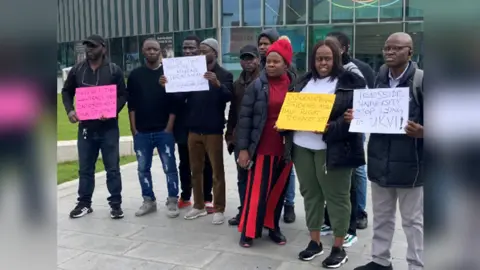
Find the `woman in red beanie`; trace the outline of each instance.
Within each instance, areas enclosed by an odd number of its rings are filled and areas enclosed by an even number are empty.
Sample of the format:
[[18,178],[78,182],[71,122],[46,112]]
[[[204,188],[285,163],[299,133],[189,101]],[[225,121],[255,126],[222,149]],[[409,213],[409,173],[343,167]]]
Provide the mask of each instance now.
[[286,71],[291,64],[293,53],[289,38],[284,36],[272,44],[267,52],[266,67],[259,77],[248,87],[242,102],[236,133],[237,146],[240,151],[237,161],[241,167],[249,170],[243,210],[242,210],[240,223],[238,228],[241,233],[240,246],[249,248],[253,242],[253,238],[260,238],[264,227],[269,230],[269,236],[272,241],[281,245],[286,244],[286,237],[280,232],[279,221],[282,211],[287,183],[292,167],[292,163],[289,158],[289,154],[285,153],[284,136],[274,128],[287,92],[293,90],[294,76]]

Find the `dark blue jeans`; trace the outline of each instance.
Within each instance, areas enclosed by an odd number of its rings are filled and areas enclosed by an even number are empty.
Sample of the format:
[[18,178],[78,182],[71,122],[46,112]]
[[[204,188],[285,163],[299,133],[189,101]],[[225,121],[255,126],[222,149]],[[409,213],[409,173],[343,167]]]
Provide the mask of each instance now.
[[119,162],[119,131],[118,126],[112,128],[96,130],[91,130],[80,126],[78,132],[78,139],[77,144],[78,150],[79,172],[79,180],[78,199],[79,203],[83,203],[89,207],[92,202],[92,197],[95,186],[95,167],[100,151],[101,151],[103,163],[105,168],[107,188],[110,194],[108,199],[110,206],[119,206],[122,201],[121,193],[122,189],[122,185]]
[[237,160],[239,155],[239,151],[235,150],[234,153],[235,163],[237,167],[237,182],[239,197],[240,200],[239,213],[241,216],[242,209],[244,202],[248,177],[248,171],[242,168],[238,165]]
[[136,153],[138,164],[138,174],[139,180],[142,190],[142,196],[151,198],[152,200],[156,200],[153,188],[151,169],[154,149],[156,148],[159,154],[167,181],[168,197],[173,197],[177,198],[179,190],[178,186],[179,180],[176,164],[175,151],[175,141],[172,133],[162,132],[142,133],[138,132],[134,137],[134,148]]

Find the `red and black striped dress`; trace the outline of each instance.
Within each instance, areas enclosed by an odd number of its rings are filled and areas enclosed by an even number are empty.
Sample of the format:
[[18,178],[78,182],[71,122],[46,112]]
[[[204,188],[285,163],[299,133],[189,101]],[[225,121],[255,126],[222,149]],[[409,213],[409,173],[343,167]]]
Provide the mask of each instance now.
[[283,137],[276,131],[274,127],[277,120],[290,83],[290,78],[286,75],[273,79],[269,78],[269,98],[267,120],[263,130],[256,154],[253,158],[254,164],[248,173],[248,179],[245,196],[244,205],[238,230],[248,238],[260,238],[264,227],[271,229],[278,229],[280,217],[282,212],[287,184],[292,166],[292,162],[286,162],[283,157],[284,151],[284,146]]

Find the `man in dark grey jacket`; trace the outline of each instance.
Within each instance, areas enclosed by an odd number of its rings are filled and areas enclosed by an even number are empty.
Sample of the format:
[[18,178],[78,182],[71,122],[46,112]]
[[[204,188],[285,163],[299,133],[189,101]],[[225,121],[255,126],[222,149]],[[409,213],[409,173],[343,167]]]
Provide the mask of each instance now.
[[[423,71],[419,70],[409,58],[413,53],[413,43],[411,37],[405,33],[395,33],[388,38],[383,49],[386,66],[381,68],[376,80],[376,88],[410,87],[409,120],[405,130],[407,135],[399,134],[371,134],[368,146],[368,174],[371,184],[374,230],[372,245],[372,263],[354,269],[357,270],[387,270],[392,269],[390,250],[395,229],[396,211],[398,201],[402,219],[402,225],[408,242],[407,255],[407,262],[410,270],[424,269],[423,256],[423,180],[424,176],[423,167],[423,107],[422,82],[417,83],[419,78],[423,78]],[[345,114],[347,122],[351,119],[351,110]]]

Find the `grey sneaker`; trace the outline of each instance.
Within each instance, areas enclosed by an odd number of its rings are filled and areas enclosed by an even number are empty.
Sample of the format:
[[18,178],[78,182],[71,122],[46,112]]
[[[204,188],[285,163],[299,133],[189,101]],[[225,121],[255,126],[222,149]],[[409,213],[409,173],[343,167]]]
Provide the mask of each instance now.
[[207,213],[206,209],[198,209],[192,208],[184,217],[185,219],[190,220],[195,219],[199,217],[205,216],[209,213]]
[[214,212],[212,223],[216,225],[219,225],[224,223],[225,218],[223,213],[216,212],[215,214]]
[[142,205],[139,209],[135,214],[135,216],[139,217],[157,211],[157,206],[156,201],[154,201],[149,197],[144,197],[144,200]]
[[168,197],[166,202],[167,212],[167,216],[171,218],[174,218],[179,216],[178,202],[178,198],[174,197]]

